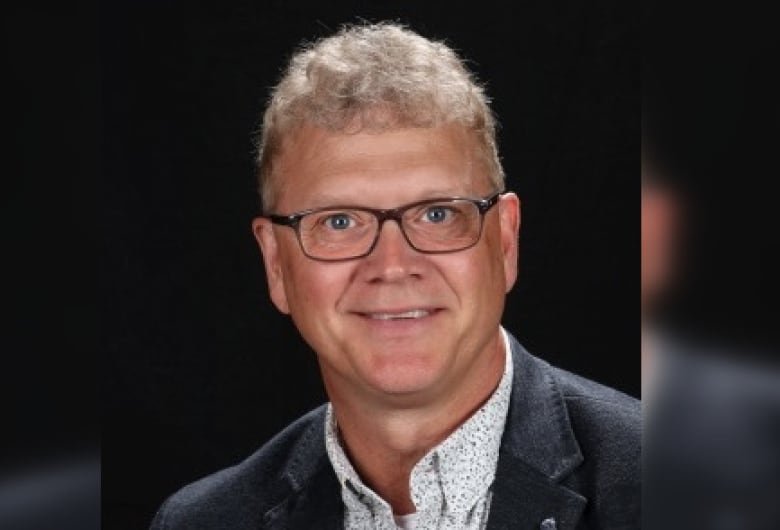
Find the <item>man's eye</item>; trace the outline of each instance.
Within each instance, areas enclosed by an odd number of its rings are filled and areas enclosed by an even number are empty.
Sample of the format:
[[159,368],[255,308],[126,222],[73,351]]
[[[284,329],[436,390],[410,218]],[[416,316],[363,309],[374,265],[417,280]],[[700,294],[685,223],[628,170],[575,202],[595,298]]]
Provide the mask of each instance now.
[[327,217],[324,221],[325,227],[336,230],[344,230],[350,228],[354,223],[350,217],[346,214],[335,214]]
[[450,209],[442,206],[435,206],[427,209],[424,214],[424,217],[426,221],[434,223],[441,223],[445,221],[450,217],[452,213]]

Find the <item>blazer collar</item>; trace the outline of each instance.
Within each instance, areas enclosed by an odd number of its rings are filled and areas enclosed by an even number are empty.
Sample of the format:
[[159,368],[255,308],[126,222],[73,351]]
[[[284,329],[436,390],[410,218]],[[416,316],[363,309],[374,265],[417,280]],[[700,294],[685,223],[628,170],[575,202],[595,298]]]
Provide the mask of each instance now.
[[[488,524],[488,529],[507,528],[575,528],[587,501],[580,494],[566,487],[560,482],[584,461],[570,423],[564,399],[548,364],[532,356],[510,335],[514,369],[512,396],[501,447]],[[555,520],[555,526],[544,526],[542,521]]]

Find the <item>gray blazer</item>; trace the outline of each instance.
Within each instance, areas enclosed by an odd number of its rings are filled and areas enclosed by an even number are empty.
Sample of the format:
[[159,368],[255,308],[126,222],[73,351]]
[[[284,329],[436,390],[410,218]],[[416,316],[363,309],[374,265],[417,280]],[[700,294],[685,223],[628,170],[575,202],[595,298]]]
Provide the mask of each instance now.
[[[510,335],[513,354],[514,376],[510,407],[501,446],[487,529],[640,529],[640,457],[641,415],[639,401],[626,395],[552,366],[529,353]],[[324,405],[296,421],[244,461],[186,486],[165,501],[152,523],[151,530],[208,529],[335,529],[343,527],[343,509],[340,488],[325,451],[324,436]]]

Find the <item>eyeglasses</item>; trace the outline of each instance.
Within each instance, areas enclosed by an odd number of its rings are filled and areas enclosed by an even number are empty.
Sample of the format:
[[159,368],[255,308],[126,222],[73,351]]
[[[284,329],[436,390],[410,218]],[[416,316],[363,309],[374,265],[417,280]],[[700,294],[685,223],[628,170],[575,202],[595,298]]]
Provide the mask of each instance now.
[[384,222],[390,220],[397,222],[408,244],[418,252],[430,254],[439,254],[455,252],[467,249],[475,245],[481,237],[484,216],[497,202],[502,193],[498,192],[484,199],[459,198],[442,198],[423,200],[391,209],[377,209],[355,206],[336,206],[306,210],[288,215],[266,215],[272,223],[294,228],[303,253],[311,259],[323,261],[341,261],[361,258],[370,254],[376,245]]

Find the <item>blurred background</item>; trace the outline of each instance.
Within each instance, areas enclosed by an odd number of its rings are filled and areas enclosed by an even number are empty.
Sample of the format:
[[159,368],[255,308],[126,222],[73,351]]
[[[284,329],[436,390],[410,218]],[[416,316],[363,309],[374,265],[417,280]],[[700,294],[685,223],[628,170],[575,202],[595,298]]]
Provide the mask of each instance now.
[[97,234],[102,222],[97,214],[99,190],[100,145],[97,6],[79,2],[51,5],[44,2],[8,4],[3,11],[2,117],[7,132],[3,147],[2,190],[0,194],[1,315],[0,322],[0,527],[4,530],[29,529],[88,530],[100,527],[100,457],[97,278]]
[[778,312],[776,305],[780,293],[776,197],[778,128],[777,33],[766,13],[753,5],[728,6],[655,3],[643,6],[643,92],[641,269],[643,406],[645,415],[643,529],[780,529],[780,390]]

